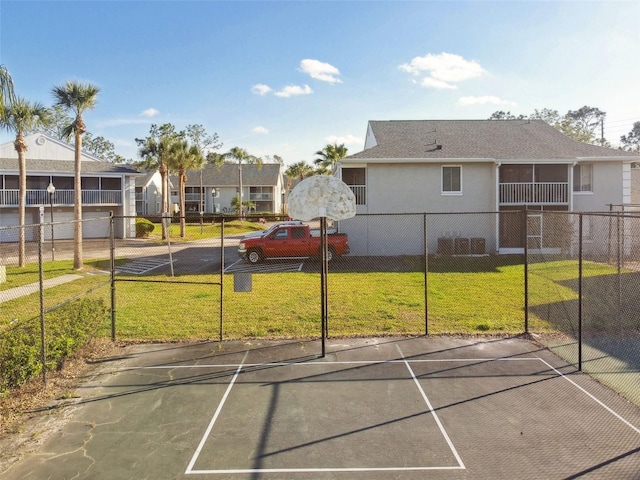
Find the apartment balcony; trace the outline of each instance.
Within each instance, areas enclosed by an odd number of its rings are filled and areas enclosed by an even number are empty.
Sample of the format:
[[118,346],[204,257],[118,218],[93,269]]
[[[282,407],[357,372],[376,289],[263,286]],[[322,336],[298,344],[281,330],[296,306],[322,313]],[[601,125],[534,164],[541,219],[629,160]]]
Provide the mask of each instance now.
[[356,199],[356,205],[366,205],[366,185],[348,185],[354,194]]
[[[122,205],[122,192],[119,190],[81,190],[82,205]],[[49,194],[46,190],[26,190],[26,207],[45,205],[49,205],[51,201]],[[74,190],[56,190],[52,198],[54,206],[70,206],[74,205]],[[4,190],[0,190],[0,207],[18,206],[19,192],[17,189],[8,189]]]
[[534,204],[540,205],[551,204],[568,204],[569,200],[569,186],[567,182],[523,182],[521,183],[503,183],[499,184],[499,199],[500,205],[511,205]]
[[273,199],[273,194],[268,192],[263,192],[261,193],[250,193],[249,196],[249,201],[255,201],[253,202],[264,201],[272,201]]

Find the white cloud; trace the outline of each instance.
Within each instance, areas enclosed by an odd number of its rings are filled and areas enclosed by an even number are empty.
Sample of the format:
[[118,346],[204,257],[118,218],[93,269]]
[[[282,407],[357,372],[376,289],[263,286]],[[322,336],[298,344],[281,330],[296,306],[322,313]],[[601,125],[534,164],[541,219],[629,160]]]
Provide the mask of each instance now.
[[428,88],[443,89],[450,89],[454,90],[458,88],[456,85],[452,85],[446,82],[430,77],[424,77],[420,82],[421,85]]
[[153,108],[148,108],[141,113],[142,116],[147,117],[153,117],[157,116],[160,112],[157,109]]
[[256,126],[258,127],[255,127],[251,130],[255,133],[262,134],[266,134],[270,131],[266,128],[261,126]]
[[330,83],[343,83],[338,77],[340,73],[338,69],[330,64],[311,59],[303,59],[300,64],[300,70],[315,79]]
[[458,104],[463,106],[478,105],[498,105],[517,106],[517,103],[512,101],[507,100],[494,96],[465,96],[458,99]]
[[279,97],[284,97],[286,98],[294,96],[305,95],[313,93],[312,89],[307,85],[302,86],[294,85],[290,85],[275,93],[275,95]]
[[326,141],[331,144],[339,144],[352,145],[356,144],[362,146],[364,145],[364,138],[360,137],[351,134],[344,136],[336,136],[334,135],[326,137],[325,138]]
[[272,90],[268,85],[262,84],[256,84],[251,89],[254,94],[262,95],[266,95],[266,94],[271,92]]
[[413,58],[410,63],[403,64],[398,67],[400,70],[417,76],[424,75],[424,77],[420,83],[424,86],[430,88],[440,88],[454,89],[457,87],[453,84],[466,80],[476,78],[486,73],[477,61],[467,60],[457,54],[443,53],[436,55],[428,53],[425,56]]

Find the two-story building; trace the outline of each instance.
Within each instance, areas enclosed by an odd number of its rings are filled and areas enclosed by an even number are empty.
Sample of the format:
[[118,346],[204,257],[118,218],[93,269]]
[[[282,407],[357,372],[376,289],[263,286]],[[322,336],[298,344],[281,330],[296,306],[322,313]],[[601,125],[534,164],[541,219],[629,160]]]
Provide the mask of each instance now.
[[[38,224],[40,207],[45,207],[47,222],[52,209],[56,239],[72,239],[74,214],[74,147],[44,134],[33,134],[25,137],[27,148],[26,158],[27,174],[25,225]],[[115,224],[115,233],[118,238],[135,237],[135,178],[140,175],[133,167],[105,162],[90,154],[83,152],[81,172],[83,219],[104,219],[112,213],[119,218]],[[19,170],[18,157],[12,142],[0,145],[0,227],[18,226]],[[87,222],[83,228],[83,237],[88,238],[104,238],[109,236],[109,220]],[[0,243],[17,241],[18,229],[3,229]],[[25,232],[27,241],[33,240],[33,230],[29,229]],[[51,186],[56,189],[51,195],[47,189]],[[45,228],[45,238],[49,237],[50,231]],[[65,225],[58,222],[70,222]]]
[[[231,201],[239,195],[239,164],[225,164],[218,166],[208,164],[201,170],[188,170],[185,188],[185,207],[187,216],[203,213],[236,213]],[[284,183],[281,163],[265,163],[260,166],[253,164],[242,164],[243,202],[251,202],[251,213],[268,213],[279,214],[283,212]],[[137,179],[136,185],[137,211],[139,215],[157,215],[161,213],[161,180],[158,172],[150,172]],[[173,213],[177,213],[179,208],[178,177],[170,174],[169,181],[172,209]]]
[[[436,213],[475,212],[507,212],[526,208],[531,211],[608,211],[610,205],[631,204],[631,162],[638,162],[638,155],[619,150],[577,142],[541,120],[436,120],[411,121],[369,121],[364,150],[342,159],[337,175],[355,192],[358,214]],[[438,237],[456,235],[486,239],[488,252],[515,253],[523,250],[523,238],[517,215],[497,215],[495,222],[488,222],[486,217],[478,215],[475,221],[467,219],[464,225],[447,226],[444,220],[432,228],[430,242],[435,242]],[[362,222],[344,222],[343,230],[350,234],[352,253],[384,254],[373,246],[386,244],[373,239],[378,235],[393,235],[397,230],[390,224],[384,233],[369,228]],[[402,253],[417,253],[420,247],[416,246]],[[429,246],[429,250],[436,252],[436,244]]]

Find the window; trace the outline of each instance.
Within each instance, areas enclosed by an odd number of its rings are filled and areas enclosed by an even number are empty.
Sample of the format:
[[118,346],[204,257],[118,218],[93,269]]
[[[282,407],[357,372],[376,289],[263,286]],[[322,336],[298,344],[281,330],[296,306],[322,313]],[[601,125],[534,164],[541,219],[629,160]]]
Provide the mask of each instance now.
[[461,166],[442,166],[442,194],[458,194],[462,193],[462,189]]
[[303,228],[291,228],[292,239],[304,239],[305,237],[305,229]]
[[103,177],[102,179],[101,177],[101,189],[104,190],[109,190],[116,191],[121,190],[121,179],[119,178],[108,178]]
[[288,235],[288,230],[286,229],[280,229],[276,231],[274,236],[273,238],[281,240],[286,239],[287,239]]
[[573,167],[573,192],[592,192],[592,164],[579,164]]
[[100,188],[100,181],[99,177],[82,177],[81,180],[81,189],[84,190],[99,190]]
[[366,172],[365,168],[342,168],[341,178],[344,183],[350,187],[356,198],[356,205],[366,205]]

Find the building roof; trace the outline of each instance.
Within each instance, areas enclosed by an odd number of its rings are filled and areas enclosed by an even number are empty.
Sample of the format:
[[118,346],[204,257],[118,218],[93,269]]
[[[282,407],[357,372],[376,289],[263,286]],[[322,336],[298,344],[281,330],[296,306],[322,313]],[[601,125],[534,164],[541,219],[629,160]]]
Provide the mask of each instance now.
[[[27,158],[34,160],[61,160],[74,161],[75,157],[75,150],[73,145],[57,139],[43,133],[34,133],[24,137],[27,147]],[[0,144],[0,158],[18,158],[13,141]],[[82,151],[82,161],[102,161],[100,158],[87,152]]]
[[[65,174],[74,175],[74,163],[66,160],[32,160],[28,158],[26,159],[28,175],[38,175]],[[135,175],[141,174],[136,169],[129,165],[119,164],[97,161],[82,161],[81,172],[83,175],[94,174]],[[9,158],[0,158],[0,173],[19,175],[19,167],[17,159]]]
[[[260,169],[256,164],[242,164],[242,177],[244,186],[275,186],[279,184],[279,179],[281,175],[281,165],[273,163],[264,163]],[[220,187],[237,187],[239,182],[238,164],[225,164],[218,166],[208,164],[202,171],[202,185]],[[186,172],[187,176],[186,186],[200,186],[200,170],[190,170]],[[170,175],[170,180],[173,185],[178,186],[177,176]]]
[[135,183],[137,187],[146,187],[151,181],[156,174],[160,175],[157,170],[153,170],[147,171],[148,170],[143,170],[138,173],[142,174],[135,179]]
[[565,135],[542,120],[408,120],[404,121],[369,121],[365,150],[343,159],[343,163],[354,163],[358,161],[411,160],[441,161],[454,159],[464,161],[483,160],[561,161],[596,159],[636,160],[640,157],[629,152],[578,142]]

